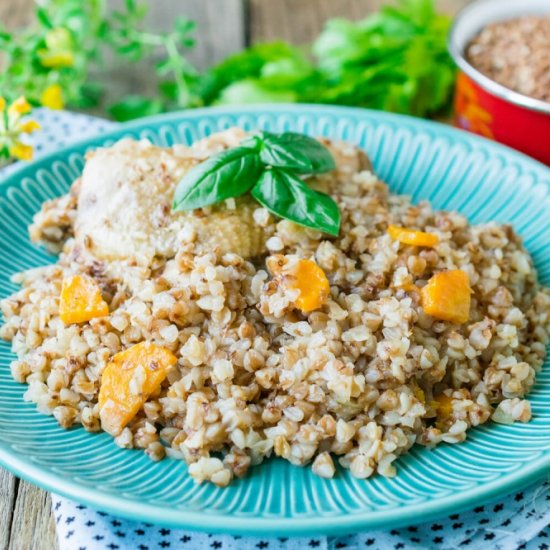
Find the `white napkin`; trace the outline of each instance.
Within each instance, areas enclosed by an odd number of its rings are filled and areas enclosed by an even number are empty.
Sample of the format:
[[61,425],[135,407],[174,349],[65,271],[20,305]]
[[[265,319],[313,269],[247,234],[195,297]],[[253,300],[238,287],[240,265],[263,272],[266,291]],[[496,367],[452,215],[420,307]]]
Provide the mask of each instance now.
[[338,550],[342,549],[403,550],[431,549],[436,550],[520,550],[550,550],[550,529],[546,529],[550,523],[550,482],[545,482],[508,496],[501,501],[478,507],[465,513],[455,514],[433,522],[387,531],[380,530],[340,537],[239,537],[227,535],[215,535],[162,527],[116,518],[107,514],[95,511],[64,498],[52,494],[52,504],[57,526],[57,532],[61,550],[139,550],[168,549],[197,550]]

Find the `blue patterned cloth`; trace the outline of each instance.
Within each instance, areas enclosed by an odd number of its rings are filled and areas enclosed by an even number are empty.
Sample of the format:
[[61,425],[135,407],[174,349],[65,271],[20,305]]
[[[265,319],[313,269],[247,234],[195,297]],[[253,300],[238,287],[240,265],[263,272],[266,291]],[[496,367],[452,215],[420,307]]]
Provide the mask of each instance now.
[[[374,531],[341,537],[241,537],[226,535],[214,535],[161,527],[117,518],[52,494],[52,503],[61,550],[262,550],[335,550],[339,549],[408,550],[430,549],[441,550],[461,549],[474,550],[550,550],[550,480],[530,487],[491,504],[477,507],[470,511],[445,517],[438,521],[387,531]],[[35,112],[35,117],[45,129],[30,137],[37,155],[48,153],[73,141],[85,138],[112,128],[114,123],[81,114],[42,109]],[[17,164],[4,168],[0,174],[0,179],[17,168]]]
[[172,529],[119,519],[107,514],[91,510],[84,506],[54,495],[52,502],[61,550],[155,550],[159,549],[198,550],[371,550],[417,550],[422,549],[445,550],[550,550],[550,486],[550,482],[545,482],[508,496],[501,501],[478,507],[465,513],[451,515],[437,521],[388,531],[379,530],[341,537],[245,537],[205,534],[177,529]]

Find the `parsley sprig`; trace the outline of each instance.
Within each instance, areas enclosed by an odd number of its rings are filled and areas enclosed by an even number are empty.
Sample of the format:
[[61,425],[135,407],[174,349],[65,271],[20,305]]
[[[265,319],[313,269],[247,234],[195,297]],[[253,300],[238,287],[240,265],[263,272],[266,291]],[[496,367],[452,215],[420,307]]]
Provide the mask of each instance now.
[[249,192],[260,204],[276,216],[290,220],[300,225],[337,236],[340,228],[340,214],[337,204],[329,195],[317,191],[308,186],[302,177],[327,172],[335,168],[335,162],[329,151],[318,141],[305,135],[289,132],[277,134],[264,131],[244,139],[239,146],[214,155],[192,169],[179,183],[174,196],[173,211],[186,211],[205,207],[233,197],[239,197]]

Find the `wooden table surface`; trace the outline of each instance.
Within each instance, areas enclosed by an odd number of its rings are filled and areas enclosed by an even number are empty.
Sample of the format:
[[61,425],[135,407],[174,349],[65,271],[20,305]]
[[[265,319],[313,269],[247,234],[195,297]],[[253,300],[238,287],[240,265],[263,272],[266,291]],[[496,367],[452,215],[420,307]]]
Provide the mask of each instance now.
[[[149,24],[154,28],[168,30],[175,15],[184,15],[198,22],[197,45],[190,58],[198,67],[202,68],[247,45],[266,40],[283,39],[299,44],[306,43],[316,36],[327,19],[338,16],[359,19],[380,6],[385,0],[159,0],[155,2],[150,0]],[[58,548],[49,494],[24,481],[17,478],[0,468],[0,550],[54,550]],[[138,66],[112,67],[107,74],[110,89],[140,92],[148,92],[149,83],[143,79]],[[0,22],[9,28],[16,28],[32,20],[33,0],[0,0]],[[453,14],[470,0],[438,0],[438,7]],[[111,6],[121,5],[122,0],[110,1]]]

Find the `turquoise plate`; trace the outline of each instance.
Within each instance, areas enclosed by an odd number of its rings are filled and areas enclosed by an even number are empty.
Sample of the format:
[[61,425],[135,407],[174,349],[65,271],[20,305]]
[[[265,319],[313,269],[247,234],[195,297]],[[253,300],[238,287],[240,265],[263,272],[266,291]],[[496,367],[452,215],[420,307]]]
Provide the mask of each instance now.
[[[248,534],[274,534],[339,533],[416,523],[475,506],[524,486],[550,472],[550,365],[547,361],[530,396],[534,419],[528,424],[503,425],[489,424],[472,430],[464,444],[443,445],[432,451],[418,446],[397,461],[398,475],[391,480],[376,476],[365,481],[353,478],[348,472],[339,472],[334,480],[318,479],[309,468],[299,468],[274,458],[223,490],[207,484],[196,486],[188,476],[184,462],[167,459],[154,464],[141,451],[120,450],[106,433],[90,434],[80,428],[64,431],[52,418],[37,414],[34,405],[23,402],[24,386],[11,380],[9,364],[14,357],[7,342],[0,346],[0,463],[18,475],[44,488],[117,515],[161,524],[202,530]],[[291,130],[350,141],[363,147],[373,160],[376,171],[398,193],[410,193],[416,201],[427,198],[438,208],[459,210],[474,222],[495,220],[514,224],[534,258],[542,283],[550,286],[550,169],[507,148],[439,124],[367,110],[313,106],[280,105],[225,109],[204,109],[141,120],[37,160],[9,178],[0,187],[0,293],[4,297],[17,289],[8,279],[15,272],[55,260],[28,242],[27,225],[44,200],[65,193],[82,168],[86,150],[113,142],[124,136],[145,137],[160,145],[189,142],[234,125],[248,129]]]

